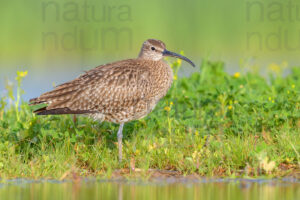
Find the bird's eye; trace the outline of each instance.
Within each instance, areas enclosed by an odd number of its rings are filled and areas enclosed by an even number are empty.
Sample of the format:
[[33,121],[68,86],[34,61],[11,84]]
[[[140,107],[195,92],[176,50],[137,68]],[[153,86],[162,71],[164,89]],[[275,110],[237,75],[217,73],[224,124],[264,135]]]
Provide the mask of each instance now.
[[154,52],[155,48],[156,47],[151,47],[151,51],[152,49]]

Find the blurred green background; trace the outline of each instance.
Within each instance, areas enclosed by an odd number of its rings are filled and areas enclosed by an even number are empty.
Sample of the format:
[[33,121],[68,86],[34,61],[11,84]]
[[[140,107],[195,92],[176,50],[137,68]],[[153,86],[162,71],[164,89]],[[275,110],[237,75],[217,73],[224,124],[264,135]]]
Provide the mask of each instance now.
[[[224,61],[229,71],[236,71],[241,64],[246,62],[266,68],[273,63],[289,65],[297,65],[299,60],[300,46],[300,2],[296,0],[232,0],[222,1],[186,0],[155,0],[149,1],[127,0],[43,0],[39,1],[29,0],[17,0],[15,1],[2,1],[0,8],[0,20],[1,24],[0,41],[0,50],[1,90],[3,86],[5,77],[12,78],[17,70],[28,70],[30,79],[25,81],[25,91],[29,92],[28,96],[36,95],[52,87],[52,82],[59,83],[73,78],[83,71],[104,63],[137,56],[143,41],[149,38],[159,39],[165,42],[168,49],[177,52],[183,50],[186,56],[191,58],[199,67],[203,58]],[[191,71],[185,63],[183,69],[187,69],[186,75]]]

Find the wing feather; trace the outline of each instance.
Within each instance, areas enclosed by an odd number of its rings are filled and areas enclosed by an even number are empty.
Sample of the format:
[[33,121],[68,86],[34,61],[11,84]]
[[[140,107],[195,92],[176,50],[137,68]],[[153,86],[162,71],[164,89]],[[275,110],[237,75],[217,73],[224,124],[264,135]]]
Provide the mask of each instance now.
[[[118,112],[127,108],[135,105],[149,93],[150,79],[150,73],[147,67],[141,62],[135,59],[131,59],[110,64],[100,66],[85,73],[72,81],[57,86],[54,90],[44,93],[40,97],[30,100],[31,104],[47,103],[48,105],[44,110],[54,110],[48,114],[63,112],[59,114],[75,113],[73,112],[84,113],[96,113],[94,112],[107,113]],[[43,110],[44,115],[47,112]]]

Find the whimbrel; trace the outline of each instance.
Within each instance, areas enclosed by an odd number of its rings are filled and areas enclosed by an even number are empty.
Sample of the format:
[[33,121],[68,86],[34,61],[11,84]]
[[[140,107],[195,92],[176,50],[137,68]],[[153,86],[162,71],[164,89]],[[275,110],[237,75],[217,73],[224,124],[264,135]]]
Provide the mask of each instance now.
[[117,134],[119,154],[119,161],[122,161],[122,147],[123,127],[126,122],[143,118],[152,111],[160,99],[165,96],[173,81],[173,75],[171,67],[163,61],[164,56],[169,56],[183,59],[193,66],[195,66],[193,62],[187,58],[176,53],[166,50],[165,45],[161,40],[149,39],[143,43],[138,58],[118,61],[113,63],[102,65],[90,70],[73,80],[57,86],[54,90],[47,92],[36,98],[30,100],[31,105],[42,104],[48,105],[33,112],[39,115],[79,114],[85,114],[94,118],[95,120],[106,121],[120,124]]

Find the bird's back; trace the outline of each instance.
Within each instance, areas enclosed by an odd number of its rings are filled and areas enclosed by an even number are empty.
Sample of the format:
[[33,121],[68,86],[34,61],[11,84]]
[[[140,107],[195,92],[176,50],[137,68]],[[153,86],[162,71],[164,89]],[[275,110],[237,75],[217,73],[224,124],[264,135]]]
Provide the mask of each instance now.
[[86,73],[71,81],[58,86],[52,91],[44,93],[40,97],[30,100],[32,104],[46,103],[47,106],[36,111],[36,113],[41,115],[56,114],[88,114],[98,119],[115,122],[124,122],[141,118],[150,112],[154,107],[159,99],[163,97],[171,85],[172,81],[172,71],[170,67],[162,61],[155,61],[140,59],[131,59],[100,66],[86,72]]

